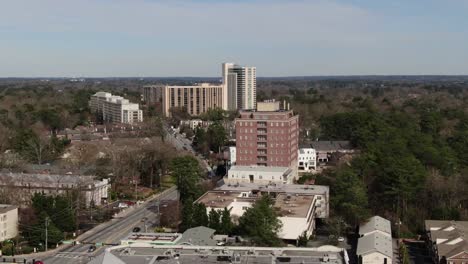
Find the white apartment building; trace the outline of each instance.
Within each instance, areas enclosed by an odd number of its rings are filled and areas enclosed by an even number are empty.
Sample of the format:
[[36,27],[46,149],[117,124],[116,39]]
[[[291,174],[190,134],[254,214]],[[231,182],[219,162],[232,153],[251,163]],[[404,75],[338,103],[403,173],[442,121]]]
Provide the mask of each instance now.
[[240,109],[244,110],[251,109],[256,109],[256,67],[248,67],[237,65],[233,63],[222,63],[222,76],[225,93],[223,96],[224,105],[226,110],[234,111]]
[[130,124],[143,121],[143,117],[142,110],[139,109],[139,104],[134,103],[130,103],[129,100],[124,98],[120,96],[116,96],[106,92],[97,92],[96,94],[92,95],[89,104],[90,108],[92,112],[97,113],[102,117],[104,122],[117,123],[123,123]]
[[280,238],[286,240],[297,240],[300,235],[306,230],[307,235],[311,235],[315,229],[316,218],[327,218],[329,215],[329,187],[316,185],[309,186],[292,184],[283,184],[279,183],[264,185],[252,183],[238,183],[236,184],[225,184],[213,190],[206,193],[198,199],[195,203],[202,203],[206,206],[208,213],[211,209],[222,210],[225,208],[230,209],[232,218],[234,222],[245,213],[247,209],[253,206],[253,204],[265,194],[269,194],[274,200],[274,207],[279,213],[279,219],[282,223],[282,227],[279,233]]
[[10,239],[15,238],[18,234],[18,207],[12,205],[0,204],[0,242]]
[[312,170],[316,171],[316,159],[317,157],[315,149],[311,148],[300,148],[298,151],[298,170],[308,172]]
[[267,184],[271,183],[292,184],[294,178],[293,169],[286,167],[274,167],[252,166],[233,166],[229,169],[227,178],[224,179],[224,182],[233,184],[240,183],[246,183]]

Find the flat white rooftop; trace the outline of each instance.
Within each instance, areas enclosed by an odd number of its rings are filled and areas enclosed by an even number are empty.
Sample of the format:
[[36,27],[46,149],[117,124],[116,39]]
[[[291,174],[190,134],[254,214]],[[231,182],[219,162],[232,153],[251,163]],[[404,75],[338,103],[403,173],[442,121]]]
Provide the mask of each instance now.
[[244,182],[233,184],[225,184],[215,189],[219,191],[244,191],[257,190],[264,191],[281,193],[314,194],[328,194],[329,190],[329,186],[319,185],[311,185],[289,184],[278,183],[270,184],[260,184]]
[[230,169],[230,170],[235,171],[245,171],[264,172],[283,173],[291,169],[287,167],[274,167],[254,166],[232,166]]

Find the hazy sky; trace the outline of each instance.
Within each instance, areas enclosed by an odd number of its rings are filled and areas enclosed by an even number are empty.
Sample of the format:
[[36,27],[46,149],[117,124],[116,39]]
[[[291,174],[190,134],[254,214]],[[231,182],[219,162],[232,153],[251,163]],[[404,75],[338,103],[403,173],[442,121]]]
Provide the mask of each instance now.
[[73,0],[2,0],[0,6],[0,77],[81,76],[220,76],[222,61],[231,61],[246,65],[257,66],[258,76],[341,75],[378,74],[468,74],[468,0],[270,0]]

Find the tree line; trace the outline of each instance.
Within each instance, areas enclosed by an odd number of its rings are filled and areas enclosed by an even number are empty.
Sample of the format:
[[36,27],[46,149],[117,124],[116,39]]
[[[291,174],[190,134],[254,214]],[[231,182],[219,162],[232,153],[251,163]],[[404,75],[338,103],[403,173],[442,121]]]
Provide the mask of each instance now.
[[[374,109],[358,110],[330,115],[320,120],[321,133],[325,139],[336,140],[350,140],[355,147],[361,150],[361,154],[352,160],[350,164],[325,173],[318,177],[317,182],[331,185],[331,208],[335,208],[337,213],[343,215],[350,224],[355,224],[373,214],[387,215],[396,222],[401,220],[411,232],[423,231],[423,219],[462,219],[467,217],[466,210],[468,195],[464,190],[468,185],[467,163],[468,137],[468,117],[462,112],[445,111],[432,104],[420,104],[413,102],[413,104],[387,112],[378,111]],[[442,133],[443,126],[449,121],[456,124],[449,134]]]

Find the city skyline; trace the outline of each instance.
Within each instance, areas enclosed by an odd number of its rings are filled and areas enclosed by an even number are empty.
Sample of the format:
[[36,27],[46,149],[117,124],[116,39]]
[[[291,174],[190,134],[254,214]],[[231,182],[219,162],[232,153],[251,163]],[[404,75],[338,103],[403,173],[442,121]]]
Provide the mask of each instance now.
[[0,19],[0,59],[4,62],[0,67],[0,77],[173,77],[182,76],[205,77],[219,76],[218,64],[225,61],[238,61],[245,65],[255,65],[258,69],[258,77],[344,75],[467,75],[468,50],[464,47],[468,40],[468,2],[463,0],[395,1],[388,2],[363,0],[339,1],[311,1],[299,0],[285,1],[267,0],[243,1],[214,0],[168,1],[129,0],[71,1],[46,0],[41,1],[20,0],[4,2]]

